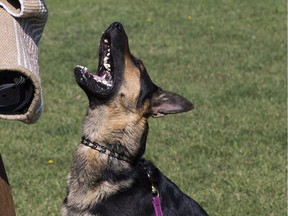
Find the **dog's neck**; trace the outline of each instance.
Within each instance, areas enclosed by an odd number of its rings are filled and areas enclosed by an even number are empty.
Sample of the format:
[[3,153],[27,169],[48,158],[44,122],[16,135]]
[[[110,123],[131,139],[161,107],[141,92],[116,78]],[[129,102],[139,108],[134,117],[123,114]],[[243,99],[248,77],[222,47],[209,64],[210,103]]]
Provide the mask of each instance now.
[[130,155],[126,147],[121,145],[122,144],[106,144],[102,145],[98,143],[92,141],[85,137],[82,137],[81,144],[82,144],[98,152],[106,155],[111,158],[127,162],[128,163],[132,164],[137,161],[135,158]]
[[[138,160],[140,160],[145,151],[146,144],[146,140],[148,133],[148,126],[147,119],[138,115],[133,113],[129,115],[129,117],[123,114],[115,113],[116,108],[109,108],[106,106],[99,106],[95,109],[89,109],[84,120],[82,137],[83,136],[90,141],[87,143],[80,143],[74,154],[73,163],[69,180],[69,184],[73,186],[74,191],[70,191],[68,195],[74,196],[93,197],[97,200],[101,201],[101,197],[105,193],[110,195],[117,192],[121,188],[127,187],[133,183],[133,170],[134,170]],[[110,153],[106,154],[101,151],[102,147],[106,148],[110,152],[117,152],[117,154],[124,154],[130,158],[133,158],[133,162],[122,160],[116,157],[112,157]],[[100,151],[95,150],[96,146],[96,143],[103,146],[99,148]],[[92,195],[86,194],[90,191],[94,191]],[[81,201],[74,200],[80,205]],[[114,114],[110,109],[114,109]],[[97,199],[95,197],[97,193]]]
[[140,159],[144,153],[146,145],[146,140],[148,133],[148,126],[147,119],[136,114],[131,114],[128,116],[121,113],[120,114],[116,114],[112,112],[115,108],[107,108],[107,106],[98,106],[97,109],[89,109],[87,114],[84,120],[83,128],[83,132],[82,136],[89,140],[93,143],[96,143],[108,148],[108,149],[118,153],[127,155],[134,160]]

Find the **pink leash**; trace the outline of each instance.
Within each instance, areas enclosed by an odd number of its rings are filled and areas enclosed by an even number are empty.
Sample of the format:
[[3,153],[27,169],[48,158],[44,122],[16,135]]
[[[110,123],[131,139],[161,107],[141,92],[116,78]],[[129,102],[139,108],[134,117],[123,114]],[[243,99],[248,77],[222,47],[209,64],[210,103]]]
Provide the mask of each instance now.
[[155,197],[153,194],[153,205],[155,213],[155,216],[163,216],[163,211],[162,211],[160,199],[159,195],[158,193]]

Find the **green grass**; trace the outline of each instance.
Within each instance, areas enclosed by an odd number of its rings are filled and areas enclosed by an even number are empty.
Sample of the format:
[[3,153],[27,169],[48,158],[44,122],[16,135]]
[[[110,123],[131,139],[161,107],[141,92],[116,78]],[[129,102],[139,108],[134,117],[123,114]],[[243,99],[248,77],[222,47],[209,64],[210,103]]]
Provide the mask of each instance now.
[[[40,62],[44,96],[44,110],[38,123],[31,125],[15,122],[0,121],[0,151],[3,157],[12,187],[17,215],[60,215],[60,205],[66,193],[66,178],[71,164],[72,154],[80,139],[81,123],[86,111],[87,103],[85,95],[75,83],[72,71],[76,64],[87,65],[91,70],[96,68],[98,43],[102,32],[110,23],[116,20],[123,23],[129,36],[131,51],[143,60],[153,80],[165,89],[177,92],[192,100],[196,109],[189,113],[150,120],[150,133],[145,157],[154,161],[157,166],[184,191],[195,199],[212,215],[285,215],[287,211],[287,185],[286,179],[287,133],[286,80],[287,76],[286,3],[280,0],[244,1],[225,0],[217,1],[208,0],[154,1],[130,1],[126,0],[114,1],[66,1],[46,0],[49,10],[49,19],[40,43]],[[55,162],[50,166],[47,162],[51,159]]]

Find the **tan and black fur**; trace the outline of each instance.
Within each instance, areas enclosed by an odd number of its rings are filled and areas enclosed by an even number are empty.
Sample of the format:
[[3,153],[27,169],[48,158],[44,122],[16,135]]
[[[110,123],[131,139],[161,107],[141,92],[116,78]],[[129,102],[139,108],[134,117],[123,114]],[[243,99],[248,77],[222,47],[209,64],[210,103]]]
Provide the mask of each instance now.
[[[148,131],[148,125],[147,121],[149,117],[160,117],[165,115],[189,111],[194,107],[187,99],[174,93],[163,90],[152,82],[142,62],[131,54],[128,43],[128,39],[123,27],[120,23],[116,22],[109,26],[102,36],[99,48],[99,67],[96,75],[88,72],[86,67],[77,66],[74,71],[77,82],[87,95],[89,102],[89,107],[83,125],[83,137],[108,149],[130,159],[124,160],[96,150],[80,143],[74,154],[72,167],[68,180],[68,193],[61,210],[63,216],[85,215],[110,216],[150,216],[155,215],[152,203],[151,184],[155,186],[159,192],[162,208],[165,216],[190,215],[206,215],[205,211],[192,199],[185,195],[150,162],[142,159],[145,150]],[[150,178],[146,175],[149,170]]]

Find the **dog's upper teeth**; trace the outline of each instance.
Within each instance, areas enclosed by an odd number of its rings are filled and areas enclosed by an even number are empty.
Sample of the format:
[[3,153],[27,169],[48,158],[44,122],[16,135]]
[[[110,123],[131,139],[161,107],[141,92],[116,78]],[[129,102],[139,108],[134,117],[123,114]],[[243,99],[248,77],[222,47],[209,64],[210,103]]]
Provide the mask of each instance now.
[[107,57],[106,55],[104,58],[104,63],[107,63],[109,59],[108,55]]
[[105,69],[109,70],[111,67],[109,63],[105,63],[104,61],[103,67],[104,65]]
[[107,44],[109,43],[108,39],[104,39],[104,43]]
[[105,56],[103,60],[103,65],[106,70],[110,71],[111,66],[109,62],[107,61],[109,61],[109,57],[107,56]]
[[110,48],[108,49],[107,50],[106,56],[108,56],[109,57],[111,53],[110,52]]

